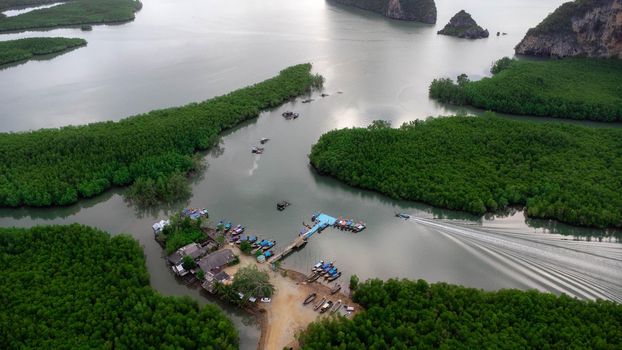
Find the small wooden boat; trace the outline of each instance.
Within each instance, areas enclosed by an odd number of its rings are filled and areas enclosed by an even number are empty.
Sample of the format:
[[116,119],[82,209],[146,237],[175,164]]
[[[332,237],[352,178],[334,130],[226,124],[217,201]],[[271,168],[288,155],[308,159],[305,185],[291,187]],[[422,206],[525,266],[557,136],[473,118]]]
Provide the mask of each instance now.
[[299,115],[299,114],[294,112],[288,111],[286,111],[281,115],[287,119],[296,119]]
[[303,301],[303,305],[306,305],[310,303],[316,299],[317,295],[316,293],[312,293]]
[[315,100],[311,98],[308,99],[306,99],[301,102],[304,103],[309,103]]
[[321,96],[321,97],[325,97],[330,96],[330,95],[326,93],[322,93]]
[[324,313],[332,308],[333,304],[333,302],[329,300],[320,308],[320,313]]
[[290,205],[290,203],[286,201],[282,201],[277,203],[277,210],[282,211],[288,206]]
[[399,218],[408,219],[411,217],[409,214],[401,213],[395,213],[395,216]]
[[341,287],[341,285],[339,284],[337,284],[331,289],[330,294],[333,295],[340,291]]
[[262,138],[261,140],[260,138],[260,143],[263,144],[267,143],[270,139],[268,138]]
[[331,282],[337,279],[341,276],[341,272],[337,272],[337,274],[335,274],[335,275],[328,278],[328,282]]
[[313,310],[317,310],[324,304],[327,299],[326,297],[323,297],[321,301],[317,304],[314,306]]
[[336,313],[340,309],[342,302],[341,300],[338,300],[334,307],[332,308],[331,313],[332,314]]
[[251,152],[255,154],[262,154],[264,150],[264,148],[254,146],[254,147],[251,148]]
[[316,273],[314,276],[307,280],[310,283],[315,281],[319,279],[320,277],[320,275]]

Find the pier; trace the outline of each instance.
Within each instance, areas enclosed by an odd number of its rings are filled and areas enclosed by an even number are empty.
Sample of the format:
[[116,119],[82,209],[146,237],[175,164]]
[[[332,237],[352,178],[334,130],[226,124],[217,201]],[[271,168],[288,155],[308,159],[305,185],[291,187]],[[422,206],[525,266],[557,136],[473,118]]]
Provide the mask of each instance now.
[[321,213],[314,215],[315,221],[315,225],[306,232],[300,235],[291,243],[283,250],[279,253],[275,255],[268,260],[269,263],[274,263],[278,261],[289,254],[296,249],[300,249],[306,244],[308,240],[314,233],[319,232],[326,228],[334,225],[337,219],[328,215]]

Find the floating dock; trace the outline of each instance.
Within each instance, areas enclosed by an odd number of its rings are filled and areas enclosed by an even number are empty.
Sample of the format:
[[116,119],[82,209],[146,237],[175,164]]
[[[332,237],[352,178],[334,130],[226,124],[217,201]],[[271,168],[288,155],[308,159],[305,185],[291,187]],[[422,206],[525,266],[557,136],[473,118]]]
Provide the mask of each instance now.
[[272,263],[276,262],[291,253],[293,250],[302,248],[307,242],[307,239],[311,237],[313,234],[322,230],[325,228],[333,226],[337,220],[337,219],[328,215],[321,213],[314,215],[315,225],[306,232],[300,235],[282,251],[269,259],[268,262]]

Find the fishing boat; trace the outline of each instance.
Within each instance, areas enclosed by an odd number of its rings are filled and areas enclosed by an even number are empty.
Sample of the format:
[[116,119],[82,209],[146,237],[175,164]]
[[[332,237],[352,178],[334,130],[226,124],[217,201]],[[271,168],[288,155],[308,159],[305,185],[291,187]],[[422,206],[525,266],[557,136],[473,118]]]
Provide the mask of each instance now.
[[337,279],[341,276],[342,273],[341,272],[337,272],[336,274],[328,278],[328,282],[331,282]]
[[238,236],[233,236],[231,239],[231,241],[234,241],[235,239],[235,243],[238,245],[240,245],[242,242],[247,240],[247,237],[244,235],[240,235]]
[[395,213],[395,216],[399,218],[408,219],[412,217],[408,214],[402,213]]
[[275,246],[276,241],[269,241],[266,245],[261,248],[263,249],[261,250],[266,251],[270,249]]
[[330,95],[326,93],[323,93],[319,96],[323,97],[327,97],[330,96]]
[[362,223],[357,223],[353,225],[353,232],[357,233],[363,231],[366,227],[366,225]]
[[317,310],[324,304],[327,299],[326,297],[323,297],[321,301],[317,304],[314,306],[313,310]]
[[317,295],[316,293],[312,293],[303,301],[303,305],[306,305],[310,303],[315,300],[315,299]]
[[267,143],[270,139],[268,138],[262,138],[261,140],[260,138],[260,143],[263,144]]
[[315,265],[312,267],[312,271],[314,271],[318,268],[322,266],[324,262],[322,259],[321,261],[320,261]]
[[264,148],[254,146],[251,148],[251,152],[255,154],[262,154],[264,150]]
[[244,232],[245,229],[246,228],[241,225],[237,225],[232,231],[232,235],[238,235]]
[[339,284],[337,284],[331,289],[330,293],[331,295],[335,294],[341,290],[341,285]]
[[332,314],[336,313],[340,308],[342,304],[342,301],[340,300],[338,300],[333,308],[332,307],[331,314]]
[[277,203],[277,210],[282,211],[288,206],[290,205],[290,203],[286,201],[282,201]]
[[225,232],[227,232],[231,229],[232,225],[232,224],[233,223],[229,222],[225,224],[224,227]]
[[266,252],[265,251],[263,255],[264,255],[266,259],[267,259],[273,256],[274,254],[274,252],[270,250]]
[[329,300],[320,308],[320,313],[324,313],[332,308],[333,304],[333,302]]
[[332,267],[333,263],[334,262],[327,262],[329,263],[324,263],[320,266],[316,268],[314,267],[313,271],[318,271],[318,272],[326,268],[331,267]]
[[309,103],[315,100],[311,98],[303,100],[302,99],[302,103]]
[[286,111],[281,115],[287,119],[296,119],[299,115],[299,114],[294,112],[288,111]]
[[307,282],[312,283],[310,282],[314,282],[319,279],[320,275],[316,273],[317,274],[315,274],[311,277],[307,279]]

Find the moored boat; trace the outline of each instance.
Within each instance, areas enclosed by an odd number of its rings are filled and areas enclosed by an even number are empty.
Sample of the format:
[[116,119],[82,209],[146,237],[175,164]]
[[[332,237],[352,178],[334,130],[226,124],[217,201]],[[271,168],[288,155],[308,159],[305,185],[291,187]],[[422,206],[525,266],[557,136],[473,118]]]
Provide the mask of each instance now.
[[313,275],[313,276],[308,279],[306,279],[308,280],[306,281],[310,283],[315,281],[319,279],[320,275],[316,273],[316,274]]
[[330,293],[331,295],[335,294],[341,290],[341,285],[339,284],[337,284],[331,289]]
[[306,305],[310,303],[315,300],[315,299],[317,295],[316,293],[312,293],[303,301],[303,305]]
[[328,300],[320,309],[319,313],[324,313],[332,308],[333,304],[334,303],[330,300]]
[[321,301],[317,304],[314,306],[313,310],[317,310],[324,304],[327,299],[326,297],[323,297]]
[[341,272],[337,272],[336,274],[328,278],[328,281],[331,282],[337,279],[341,276],[342,273]]
[[336,313],[340,308],[342,304],[342,300],[338,300],[335,304],[336,305],[332,308],[331,313],[332,314]]

